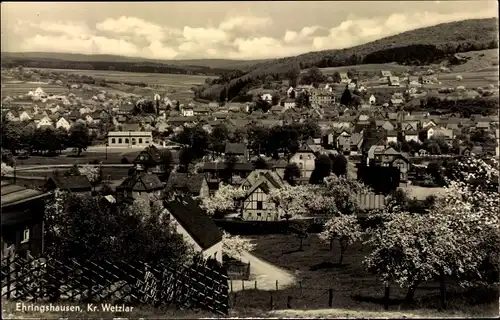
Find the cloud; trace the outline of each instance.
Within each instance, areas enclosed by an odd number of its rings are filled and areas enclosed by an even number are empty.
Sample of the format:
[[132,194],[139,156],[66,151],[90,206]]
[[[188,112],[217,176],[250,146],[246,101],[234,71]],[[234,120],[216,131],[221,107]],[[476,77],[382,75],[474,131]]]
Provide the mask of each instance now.
[[399,13],[383,17],[361,18],[350,16],[344,21],[333,26],[315,24],[296,29],[285,29],[281,35],[277,33],[271,34],[273,23],[270,17],[242,15],[230,17],[215,25],[202,27],[189,25],[179,28],[154,23],[132,16],[109,17],[92,25],[77,21],[44,21],[38,23],[20,20],[13,24],[12,29],[15,35],[12,45],[19,51],[37,51],[94,54],[110,54],[159,59],[215,58],[252,59],[272,58],[296,55],[311,51],[330,49],[339,49],[361,44],[409,30],[441,23],[465,19],[489,17],[494,15],[491,10],[445,14],[433,12]]
[[242,30],[249,31],[257,29],[260,29],[268,27],[272,25],[272,20],[268,17],[260,17],[243,16],[239,17],[233,17],[219,24],[219,29],[226,31],[231,31],[239,29]]

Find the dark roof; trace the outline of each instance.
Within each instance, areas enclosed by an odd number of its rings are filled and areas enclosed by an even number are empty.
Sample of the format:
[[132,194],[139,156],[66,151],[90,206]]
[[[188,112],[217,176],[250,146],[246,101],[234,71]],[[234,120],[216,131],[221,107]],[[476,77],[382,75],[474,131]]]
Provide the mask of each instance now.
[[151,164],[159,164],[161,161],[161,155],[162,155],[159,149],[153,145],[147,147],[141,151],[133,162],[136,163],[143,163],[145,162]]
[[163,185],[157,175],[143,172],[140,172],[126,178],[116,189],[123,189],[131,191],[152,191],[162,189]]
[[45,197],[49,195],[49,193],[45,193],[41,191],[27,188],[19,185],[12,184],[7,181],[1,181],[1,207],[3,208],[40,198]]
[[[227,167],[227,163],[221,162],[205,162],[203,167],[203,171],[214,171],[225,170]],[[252,171],[254,170],[253,165],[252,163],[247,163],[249,162],[242,163],[238,162],[233,164],[232,163],[233,169],[233,171]]]
[[288,164],[288,162],[282,159],[280,159],[276,161],[272,161],[268,162],[272,165],[273,168],[286,168]]
[[198,245],[204,250],[208,249],[222,240],[222,233],[212,220],[211,218],[206,215],[200,207],[196,204],[194,200],[187,197],[184,197],[179,199],[171,201],[165,201],[165,206],[170,213],[175,219],[187,232]]
[[280,188],[281,186],[279,182],[275,180],[275,179],[270,172],[266,172],[265,174],[264,172],[264,175],[272,185],[276,188]]
[[225,148],[225,153],[228,154],[245,155],[247,151],[247,148],[245,144],[243,143],[226,143]]
[[181,190],[190,192],[194,195],[199,195],[203,181],[204,175],[200,174],[190,175],[187,173],[172,172],[174,173],[171,173],[167,182],[166,187],[167,191],[176,190]]
[[92,186],[91,186],[90,182],[86,176],[82,175],[75,175],[67,176],[61,173],[56,174],[51,174],[48,179],[48,183],[52,182],[55,187],[59,189],[71,191],[91,191]]

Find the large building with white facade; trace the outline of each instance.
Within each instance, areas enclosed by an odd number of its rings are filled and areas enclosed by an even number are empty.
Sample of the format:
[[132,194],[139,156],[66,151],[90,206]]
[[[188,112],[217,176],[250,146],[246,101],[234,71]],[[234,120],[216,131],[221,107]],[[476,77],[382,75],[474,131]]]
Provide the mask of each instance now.
[[148,131],[113,131],[108,133],[108,147],[135,148],[143,148],[149,146],[153,143],[152,132]]

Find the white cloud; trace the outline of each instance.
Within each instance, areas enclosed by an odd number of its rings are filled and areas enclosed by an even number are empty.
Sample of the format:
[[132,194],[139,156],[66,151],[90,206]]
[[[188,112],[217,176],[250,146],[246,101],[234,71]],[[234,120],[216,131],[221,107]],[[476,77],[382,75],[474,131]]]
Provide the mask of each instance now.
[[344,48],[364,43],[409,30],[452,21],[493,16],[492,12],[475,11],[468,13],[441,14],[433,12],[398,14],[375,18],[358,18],[351,16],[346,20],[334,27],[315,25],[307,26],[297,30],[286,30],[282,37],[272,37],[267,32],[272,24],[271,18],[256,16],[234,16],[223,21],[215,27],[195,27],[187,25],[180,29],[152,23],[136,17],[126,16],[105,19],[92,26],[76,21],[46,21],[35,23],[21,20],[14,24],[12,29],[18,39],[15,43],[19,51],[34,51],[112,54],[138,57],[162,59],[202,58],[206,57],[217,58],[250,59],[272,58],[296,55],[310,51]]
[[238,29],[251,31],[252,30],[260,29],[268,27],[272,24],[272,20],[267,17],[260,17],[243,16],[239,17],[233,17],[219,24],[219,29],[226,31],[230,31]]

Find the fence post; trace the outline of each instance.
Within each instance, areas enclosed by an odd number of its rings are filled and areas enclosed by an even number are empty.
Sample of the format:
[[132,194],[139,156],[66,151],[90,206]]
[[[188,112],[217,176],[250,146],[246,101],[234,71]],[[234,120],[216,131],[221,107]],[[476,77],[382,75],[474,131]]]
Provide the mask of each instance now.
[[270,310],[273,310],[274,305],[273,304],[273,295],[271,290],[270,293]]
[[389,309],[390,290],[390,287],[388,283],[385,285],[384,302],[384,309],[387,310]]
[[288,296],[287,299],[287,308],[290,309],[292,308],[292,296]]
[[278,291],[278,280],[276,280],[276,291]]
[[233,307],[236,306],[237,295],[238,294],[234,293],[233,298]]
[[230,280],[230,288],[232,294],[233,292],[233,283],[231,278]]
[[331,307],[333,306],[333,290],[331,287],[329,290],[329,299],[328,306]]
[[245,290],[244,284],[244,280],[242,280],[242,290]]
[[257,291],[257,280],[255,280],[255,288]]

